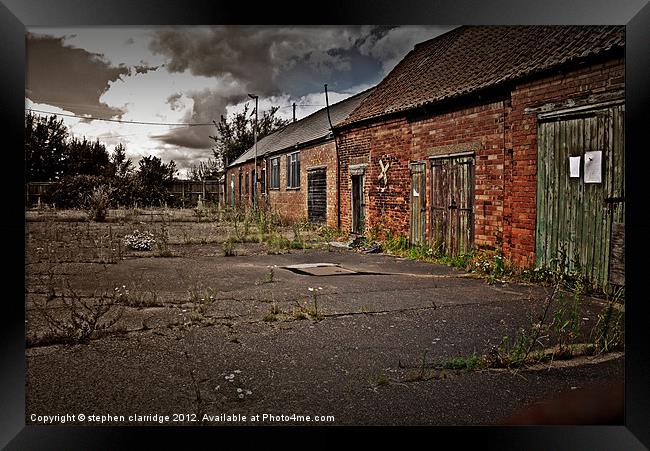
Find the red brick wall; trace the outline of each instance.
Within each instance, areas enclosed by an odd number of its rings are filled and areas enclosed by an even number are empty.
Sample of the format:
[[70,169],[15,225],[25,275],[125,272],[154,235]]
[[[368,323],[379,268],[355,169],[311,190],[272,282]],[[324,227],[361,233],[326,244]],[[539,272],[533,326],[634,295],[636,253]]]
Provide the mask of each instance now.
[[[338,135],[341,164],[341,229],[351,231],[350,164],[367,163],[364,191],[366,196],[366,232],[374,226],[409,236],[409,193],[410,187],[409,162],[427,160],[431,149],[447,146],[460,150],[472,148],[475,152],[475,217],[474,232],[475,246],[493,248],[500,242],[504,253],[518,266],[525,267],[533,265],[535,260],[535,226],[537,145],[536,141],[537,127],[535,112],[526,112],[526,108],[535,108],[551,102],[564,102],[568,99],[577,100],[609,91],[615,92],[624,88],[624,67],[622,58],[519,84],[501,99],[490,99],[474,105],[452,108],[423,117],[402,117],[344,130]],[[388,174],[388,188],[382,192],[378,186],[379,160],[390,163]],[[427,162],[427,205],[430,199],[430,167]],[[427,230],[430,215],[427,210]]]
[[[309,168],[326,166],[327,200],[327,225],[331,227],[337,227],[336,164],[336,148],[333,140],[324,143],[300,149],[300,189],[287,188],[287,156],[290,152],[272,156],[280,156],[280,189],[267,189],[268,195],[264,195],[259,191],[262,187],[258,185],[258,200],[260,204],[267,203],[272,210],[277,212],[285,220],[289,222],[307,220],[307,175]],[[227,190],[226,203],[230,206],[230,174],[235,174],[235,180],[236,206],[241,205],[238,201],[238,172],[251,173],[253,166],[253,161],[228,170],[227,179]],[[246,205],[252,205],[252,196],[244,200]],[[270,177],[269,166],[267,166],[267,188]],[[264,159],[258,158],[259,168],[264,163]]]
[[[380,231],[388,228],[395,234],[409,235],[410,199],[410,182],[409,163],[415,161],[425,161],[427,177],[427,205],[431,197],[430,184],[429,149],[441,146],[459,145],[459,149],[466,150],[477,145],[475,167],[475,240],[477,245],[494,247],[501,222],[503,207],[503,137],[504,101],[455,110],[422,119],[409,120],[401,118],[347,131],[340,137],[342,204],[342,229],[350,231],[350,195],[348,162],[367,161],[365,190],[367,194],[366,217],[367,228],[378,227]],[[380,172],[379,159],[385,164],[390,163],[388,174],[388,186],[383,192],[376,180]],[[427,214],[427,232],[429,218]]]

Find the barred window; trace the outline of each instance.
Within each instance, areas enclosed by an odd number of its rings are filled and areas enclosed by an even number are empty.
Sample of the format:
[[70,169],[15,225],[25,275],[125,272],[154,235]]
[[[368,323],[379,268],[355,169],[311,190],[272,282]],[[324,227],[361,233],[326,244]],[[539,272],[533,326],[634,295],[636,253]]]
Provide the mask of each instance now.
[[280,185],[280,158],[278,157],[270,160],[270,174],[269,189],[279,189]]
[[266,193],[266,169],[263,165],[261,169],[261,174],[260,183],[261,193]]
[[287,188],[300,188],[300,156],[299,151],[291,154],[287,155]]
[[245,194],[248,195],[249,193],[248,183],[249,181],[249,177],[248,173],[246,173],[245,178]]

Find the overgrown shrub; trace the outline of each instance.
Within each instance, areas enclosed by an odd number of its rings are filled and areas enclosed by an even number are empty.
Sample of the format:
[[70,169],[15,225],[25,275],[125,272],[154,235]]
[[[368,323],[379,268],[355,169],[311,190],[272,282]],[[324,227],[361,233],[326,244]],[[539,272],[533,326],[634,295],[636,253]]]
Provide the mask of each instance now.
[[67,176],[54,183],[45,197],[45,201],[50,204],[55,204],[57,208],[84,208],[86,201],[86,196],[97,188],[108,184],[108,180],[102,176],[77,175],[75,176]]
[[111,189],[105,185],[101,185],[93,190],[88,197],[86,203],[86,210],[90,219],[97,222],[103,222],[106,218],[108,214],[108,210],[110,203],[110,199]]

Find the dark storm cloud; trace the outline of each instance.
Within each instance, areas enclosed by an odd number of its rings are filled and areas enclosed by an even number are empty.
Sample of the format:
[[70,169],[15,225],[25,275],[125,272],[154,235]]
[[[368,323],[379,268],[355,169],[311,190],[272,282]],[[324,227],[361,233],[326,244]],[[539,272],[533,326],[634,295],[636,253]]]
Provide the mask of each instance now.
[[[235,103],[241,98],[241,94],[228,95],[228,94],[211,90],[203,90],[196,92],[188,92],[184,94],[193,100],[193,107],[191,111],[187,113],[182,122],[192,123],[209,124],[216,120],[218,121],[221,114],[225,114],[226,106]],[[216,127],[212,126],[198,126],[196,127],[186,127],[173,129],[168,133],[161,135],[155,135],[151,137],[157,139],[167,144],[171,144],[192,149],[202,149],[209,148],[214,142],[208,137],[216,133]],[[178,93],[169,97],[167,101],[173,109],[181,97]]]
[[90,53],[85,50],[64,45],[64,37],[53,37],[28,33],[27,40],[26,96],[35,103],[44,103],[57,106],[80,115],[90,115],[103,118],[109,118],[121,115],[123,111],[100,102],[99,98],[109,87],[109,83],[129,74],[131,69],[123,65],[113,67],[99,54]]
[[313,68],[316,72],[338,70],[350,70],[352,62],[338,51],[352,48],[362,35],[366,34],[363,27],[295,27],[288,28],[268,27],[234,27],[159,30],[149,46],[153,52],[162,54],[170,58],[167,68],[170,72],[182,72],[189,69],[193,75],[212,76],[230,76],[238,80],[245,80],[247,89],[255,92],[260,95],[271,95],[279,93],[277,81],[281,73],[292,68],[295,64],[304,63]]
[[[226,106],[246,100],[249,92],[263,97],[288,93],[295,97],[321,91],[325,82],[342,92],[355,86],[380,81],[383,72],[387,71],[417,43],[445,31],[440,27],[340,26],[331,27],[317,26],[295,27],[243,26],[222,27],[176,28],[156,31],[149,46],[150,50],[167,58],[166,67],[169,72],[189,72],[194,75],[215,78],[228,81],[210,90],[185,95],[194,99],[194,109],[185,119],[192,122],[210,122],[225,114]],[[156,138],[166,143],[192,148],[204,148],[212,143],[205,128],[178,129]],[[178,98],[167,100],[173,108]]]
[[[313,27],[296,28],[258,27],[211,27],[185,29],[177,28],[156,32],[150,44],[150,50],[169,58],[165,66],[169,72],[188,72],[198,76],[216,77],[221,82],[213,89],[184,94],[195,102],[193,108],[186,118],[189,122],[210,122],[225,114],[227,106],[247,100],[249,91],[263,97],[284,93],[283,75],[300,67],[302,77],[301,86],[322,86],[323,74],[350,71],[352,64],[350,57],[340,50],[352,48],[360,37],[362,27],[335,28]],[[208,137],[215,130],[203,127],[176,130],[154,137],[165,143],[196,149],[209,147],[213,143]],[[181,96],[172,96],[166,100],[174,109]],[[293,87],[295,92],[301,92],[300,85]]]

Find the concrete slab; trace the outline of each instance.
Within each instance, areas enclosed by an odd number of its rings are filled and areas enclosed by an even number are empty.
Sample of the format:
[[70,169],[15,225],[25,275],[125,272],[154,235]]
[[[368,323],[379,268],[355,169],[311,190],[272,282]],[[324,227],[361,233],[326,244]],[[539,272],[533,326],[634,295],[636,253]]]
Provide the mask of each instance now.
[[283,266],[281,268],[289,270],[295,273],[316,276],[330,276],[351,274],[355,274],[358,272],[344,268],[343,268],[336,264],[330,263],[306,263],[304,264],[299,264]]

